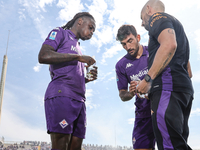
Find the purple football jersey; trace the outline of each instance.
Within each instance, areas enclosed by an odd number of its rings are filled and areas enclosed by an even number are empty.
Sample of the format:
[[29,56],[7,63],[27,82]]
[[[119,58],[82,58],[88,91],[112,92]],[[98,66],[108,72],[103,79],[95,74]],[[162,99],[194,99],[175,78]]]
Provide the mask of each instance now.
[[[117,62],[116,67],[117,80],[118,90],[119,90],[123,89],[128,90],[128,84],[132,81],[138,81],[143,79],[144,77],[148,72],[148,56],[149,58],[148,48],[147,46],[143,46],[143,52],[142,56],[138,59],[133,57],[128,53],[122,58]],[[146,99],[142,99],[136,96],[136,102],[135,100],[136,109],[136,115],[135,117],[139,118],[143,118],[151,116],[150,105],[150,101]]]
[[[52,80],[49,84],[45,94],[45,99],[50,98],[52,98],[58,96],[64,96],[72,98],[76,100],[83,101],[85,101],[85,86],[84,67],[84,63],[82,63],[76,60],[73,61],[72,61],[56,64],[51,64],[49,68]],[[80,50],[79,43],[76,38],[76,37],[73,32],[69,30],[65,30],[59,27],[60,28],[56,28],[51,31],[43,44],[46,44],[52,46],[55,50],[56,52],[60,53],[64,53],[77,54],[82,55],[81,51]]]

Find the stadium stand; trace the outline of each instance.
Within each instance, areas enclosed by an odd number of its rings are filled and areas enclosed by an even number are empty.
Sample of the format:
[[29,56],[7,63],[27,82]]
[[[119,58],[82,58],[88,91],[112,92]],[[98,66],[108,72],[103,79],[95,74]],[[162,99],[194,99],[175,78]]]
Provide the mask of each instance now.
[[[51,150],[51,143],[38,141],[30,141],[16,142],[0,141],[0,150]],[[132,150],[134,149],[130,146],[131,147],[123,146],[119,146],[103,145],[86,144],[83,144],[82,146],[82,150]],[[200,149],[192,149],[195,150],[200,150]]]

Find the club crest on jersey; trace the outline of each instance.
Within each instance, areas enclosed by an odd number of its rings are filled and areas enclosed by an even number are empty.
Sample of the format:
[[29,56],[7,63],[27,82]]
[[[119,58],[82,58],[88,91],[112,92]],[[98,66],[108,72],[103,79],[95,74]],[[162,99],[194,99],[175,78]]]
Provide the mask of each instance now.
[[60,124],[63,129],[68,125],[68,124],[64,118],[59,124]]
[[130,63],[129,62],[126,66],[126,69],[134,65]]
[[50,35],[49,39],[54,40],[55,40],[57,33],[58,32],[52,31]]

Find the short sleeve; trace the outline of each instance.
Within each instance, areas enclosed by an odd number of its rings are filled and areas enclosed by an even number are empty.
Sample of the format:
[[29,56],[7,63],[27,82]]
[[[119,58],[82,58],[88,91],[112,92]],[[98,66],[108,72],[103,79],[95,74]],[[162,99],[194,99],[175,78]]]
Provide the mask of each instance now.
[[128,88],[128,82],[125,71],[122,66],[121,68],[119,65],[119,63],[117,63],[116,66],[116,78],[117,82],[118,90],[125,89],[127,90]]
[[43,45],[46,44],[51,46],[56,50],[57,50],[59,46],[62,42],[64,38],[63,29],[61,28],[56,28],[52,30],[47,37],[43,44]]
[[154,14],[150,20],[150,24],[148,25],[150,26],[149,30],[149,34],[157,39],[161,32],[165,29],[170,28],[174,29],[173,24],[170,18],[165,14],[161,13],[157,13],[155,14]]

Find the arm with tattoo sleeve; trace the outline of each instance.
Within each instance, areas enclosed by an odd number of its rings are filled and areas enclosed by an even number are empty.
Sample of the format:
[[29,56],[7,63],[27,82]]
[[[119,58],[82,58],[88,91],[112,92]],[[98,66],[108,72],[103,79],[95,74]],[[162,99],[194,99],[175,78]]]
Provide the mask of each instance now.
[[134,95],[128,91],[123,89],[121,90],[119,90],[119,95],[121,99],[123,102],[128,101],[132,99]]
[[177,45],[175,31],[173,29],[169,28],[163,30],[158,37],[158,42],[160,43],[160,47],[158,49],[156,54],[152,65],[148,73],[152,79],[155,79],[163,70],[170,62],[174,55],[176,50]]
[[[158,37],[158,42],[160,43],[160,47],[158,49],[154,58],[153,64],[152,65],[148,72],[148,74],[151,78],[153,80],[157,77],[170,62],[174,55],[176,51],[177,46],[176,37],[174,30],[170,28],[167,28],[162,31]],[[151,82],[147,82],[143,79],[138,86],[136,92],[142,94],[148,93],[151,87]]]
[[132,81],[130,82],[129,91],[124,89],[119,90],[119,95],[122,101],[125,101],[123,102],[130,100],[135,96],[136,89],[137,83],[138,85],[137,81]]

